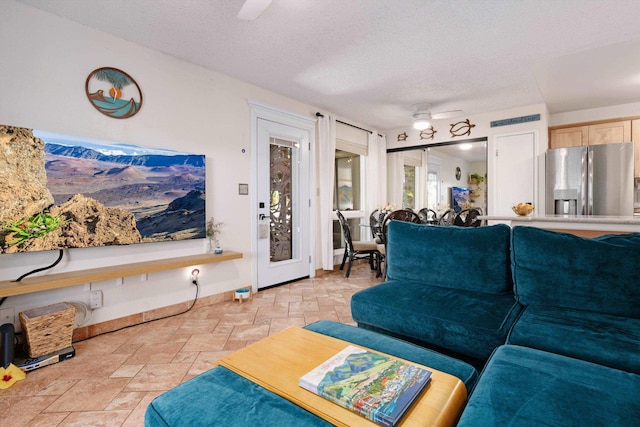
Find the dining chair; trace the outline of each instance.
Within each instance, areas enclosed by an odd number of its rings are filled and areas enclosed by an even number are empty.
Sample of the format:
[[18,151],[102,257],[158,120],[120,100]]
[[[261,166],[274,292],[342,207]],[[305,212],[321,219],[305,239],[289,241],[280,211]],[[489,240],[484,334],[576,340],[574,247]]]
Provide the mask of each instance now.
[[379,209],[375,209],[370,215],[369,222],[370,227],[372,236],[377,243],[383,243],[380,236],[382,231],[382,223],[384,219],[385,214],[380,211]]
[[465,227],[477,227],[481,225],[481,220],[477,218],[482,214],[482,210],[479,208],[468,208],[470,209],[465,209],[455,215],[453,225]]
[[448,209],[442,214],[438,220],[438,224],[441,225],[448,226],[453,225],[456,214],[455,210],[450,208],[451,209]]
[[342,271],[348,258],[348,265],[345,277],[349,277],[354,259],[368,259],[372,270],[378,270],[379,269],[378,265],[379,261],[377,245],[375,242],[368,242],[354,241],[352,240],[350,227],[347,221],[343,215],[338,209],[336,212],[342,231],[345,247],[343,258],[340,267]]
[[[378,252],[380,253],[378,261],[378,273],[377,277],[381,277],[386,278],[386,256],[387,250],[386,246],[387,238],[387,229],[390,222],[395,220],[398,221],[412,222],[418,224],[423,224],[418,214],[410,209],[402,209],[400,210],[393,211],[386,216],[383,222],[382,231],[383,244],[378,244]],[[380,268],[382,264],[384,264],[384,268]]]
[[418,215],[420,219],[423,224],[427,224],[438,225],[439,223],[437,216],[437,214],[434,210],[427,208],[423,208],[419,210]]

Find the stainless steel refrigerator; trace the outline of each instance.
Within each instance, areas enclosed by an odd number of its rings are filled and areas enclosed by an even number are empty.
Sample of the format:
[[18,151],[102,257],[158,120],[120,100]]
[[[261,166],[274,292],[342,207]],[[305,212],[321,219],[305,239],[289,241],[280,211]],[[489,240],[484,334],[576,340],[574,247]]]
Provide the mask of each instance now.
[[634,161],[633,142],[620,143],[555,149],[548,150],[546,156],[546,214],[593,215],[634,215]]

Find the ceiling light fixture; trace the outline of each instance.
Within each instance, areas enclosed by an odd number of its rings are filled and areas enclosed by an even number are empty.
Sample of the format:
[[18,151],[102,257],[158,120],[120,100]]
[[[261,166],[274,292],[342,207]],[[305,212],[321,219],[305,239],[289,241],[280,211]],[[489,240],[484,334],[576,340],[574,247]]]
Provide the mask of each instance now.
[[428,112],[420,112],[413,114],[413,128],[421,131],[426,129],[430,126],[431,114]]
[[472,144],[470,143],[463,143],[458,146],[460,150],[467,151],[465,150],[470,150],[472,148]]
[[272,0],[246,0],[238,14],[236,18],[243,20],[254,20],[260,16],[272,2]]

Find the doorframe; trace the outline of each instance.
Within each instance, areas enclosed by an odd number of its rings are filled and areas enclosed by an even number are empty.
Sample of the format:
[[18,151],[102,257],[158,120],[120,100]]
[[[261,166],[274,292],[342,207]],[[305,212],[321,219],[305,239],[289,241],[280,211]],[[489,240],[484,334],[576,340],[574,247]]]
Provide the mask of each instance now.
[[257,168],[258,164],[258,119],[263,119],[289,126],[309,131],[309,165],[310,169],[309,184],[309,195],[311,202],[309,240],[309,251],[311,259],[309,266],[309,277],[315,277],[316,252],[315,247],[316,237],[315,226],[316,198],[313,190],[316,186],[315,159],[315,140],[317,119],[304,116],[252,100],[247,100],[251,110],[251,160],[250,181],[254,191],[250,192],[251,242],[251,279],[253,292],[258,290],[258,198],[257,190],[258,186]]

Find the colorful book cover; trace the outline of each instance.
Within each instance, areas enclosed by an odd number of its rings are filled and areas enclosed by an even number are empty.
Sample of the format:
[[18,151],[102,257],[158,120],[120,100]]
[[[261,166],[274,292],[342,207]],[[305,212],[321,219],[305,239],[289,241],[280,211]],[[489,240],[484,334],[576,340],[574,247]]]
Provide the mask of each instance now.
[[380,425],[390,427],[395,426],[408,408],[430,380],[431,372],[418,366],[353,346],[349,346],[299,379],[299,385],[304,388],[363,416]]

